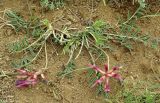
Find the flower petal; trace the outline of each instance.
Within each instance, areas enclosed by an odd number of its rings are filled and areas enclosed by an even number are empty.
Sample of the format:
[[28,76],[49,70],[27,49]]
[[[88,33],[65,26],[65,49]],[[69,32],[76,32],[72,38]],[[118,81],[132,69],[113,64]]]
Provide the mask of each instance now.
[[115,66],[107,73],[111,74],[115,71],[120,69],[122,67],[116,66]]
[[105,77],[106,76],[102,76],[100,79],[96,80],[94,84],[91,86],[93,87],[97,85],[98,84],[100,84],[104,81]]
[[17,69],[17,73],[18,72],[22,75],[32,76],[34,74],[23,69]]
[[26,74],[28,72],[26,70],[22,69],[17,69],[17,71],[21,74]]
[[29,86],[30,85],[34,85],[38,82],[34,79],[30,79],[32,80],[17,80],[16,83],[16,87],[19,88],[24,88]]
[[16,82],[16,86],[17,88],[21,88],[28,87],[30,85],[26,83],[26,80],[17,80]]
[[108,65],[106,64],[104,65],[105,69],[106,74],[108,71]]
[[15,77],[17,77],[17,79],[24,79],[28,77],[27,75],[19,75]]
[[110,92],[109,79],[106,79],[106,81],[104,91],[108,93],[109,92]]
[[90,67],[96,71],[97,72],[101,72],[99,73],[105,74],[105,72],[103,71],[98,67],[94,65],[89,65],[89,67]]
[[112,69],[112,71],[115,71],[120,69],[120,67],[116,66],[115,65]]
[[122,75],[120,75],[116,73],[112,75],[112,77],[120,81],[122,81],[123,80],[121,76]]

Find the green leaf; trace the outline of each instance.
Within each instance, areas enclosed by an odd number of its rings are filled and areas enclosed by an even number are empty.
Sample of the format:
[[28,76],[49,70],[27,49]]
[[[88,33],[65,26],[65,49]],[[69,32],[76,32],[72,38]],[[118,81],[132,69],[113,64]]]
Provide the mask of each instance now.
[[47,28],[49,24],[49,20],[48,19],[44,19],[43,21],[42,19],[43,24],[47,26]]
[[151,46],[152,48],[156,49],[158,46],[158,40],[153,40]]
[[145,0],[138,0],[138,2],[140,5],[140,7],[145,8],[146,6]]
[[98,20],[94,22],[92,26],[95,30],[101,31],[106,25],[106,23],[101,20]]

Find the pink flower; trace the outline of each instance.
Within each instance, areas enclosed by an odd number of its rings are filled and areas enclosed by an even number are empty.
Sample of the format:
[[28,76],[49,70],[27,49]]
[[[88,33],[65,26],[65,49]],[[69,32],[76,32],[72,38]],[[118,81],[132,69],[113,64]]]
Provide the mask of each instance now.
[[35,72],[29,72],[23,69],[17,69],[17,71],[19,74],[17,77],[18,80],[16,82],[16,87],[19,88],[29,87],[31,84],[32,86],[35,85],[38,81],[38,76],[40,75],[42,79],[45,79],[44,74],[41,73],[41,71]]
[[17,80],[16,83],[16,87],[18,88],[29,87],[29,85],[33,85],[37,83],[38,82],[34,79],[30,79],[32,80]]
[[97,72],[101,73],[103,75],[97,80],[96,81],[93,85],[92,87],[96,86],[97,84],[101,84],[103,81],[105,83],[104,90],[106,92],[110,92],[109,79],[111,77],[116,79],[120,81],[122,81],[122,80],[121,76],[117,73],[115,73],[115,71],[120,69],[120,67],[116,66],[114,67],[110,70],[108,70],[108,65],[105,65],[104,69],[106,70],[104,71],[102,70],[98,67],[94,65],[88,65]]

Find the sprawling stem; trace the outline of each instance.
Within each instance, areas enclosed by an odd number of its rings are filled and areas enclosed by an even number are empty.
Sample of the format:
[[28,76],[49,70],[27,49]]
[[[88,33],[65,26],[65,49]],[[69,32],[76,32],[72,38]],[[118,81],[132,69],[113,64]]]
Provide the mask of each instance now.
[[74,58],[77,59],[81,53],[82,49],[83,49],[84,41],[85,40],[82,40],[80,49],[76,57]]
[[104,5],[106,6],[106,0],[103,0]]
[[25,50],[26,50],[34,45],[38,42],[44,37],[45,37],[45,42],[52,33],[52,31],[51,30],[47,30],[46,32],[35,41],[31,44],[25,48],[19,51],[16,52],[21,52]]
[[133,17],[134,19],[134,16],[138,13],[141,8],[140,6],[135,12],[128,20],[121,24],[127,24]]
[[108,70],[110,67],[109,64],[110,66],[109,61],[109,55],[101,48],[96,45],[93,44],[94,46],[100,50],[106,55],[107,58]]
[[[43,43],[35,57],[28,63],[27,63],[24,65],[21,66],[24,67],[30,64],[37,59],[38,56],[42,50],[42,49],[44,45]],[[21,67],[20,66],[20,68],[21,68]]]
[[48,63],[48,57],[47,50],[46,41],[45,43],[45,55],[46,61],[45,68],[43,69],[47,69]]
[[74,51],[76,49],[72,49],[74,50],[71,50],[69,59],[67,63],[67,65],[70,63],[73,57]]

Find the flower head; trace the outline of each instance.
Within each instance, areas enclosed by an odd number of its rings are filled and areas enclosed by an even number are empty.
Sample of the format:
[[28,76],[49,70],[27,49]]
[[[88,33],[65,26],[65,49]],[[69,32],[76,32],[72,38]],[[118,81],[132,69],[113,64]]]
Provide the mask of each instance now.
[[18,80],[16,82],[16,87],[19,88],[29,87],[31,84],[32,86],[35,85],[38,81],[38,76],[40,75],[42,79],[45,79],[44,74],[43,75],[41,71],[35,72],[29,72],[23,69],[17,69],[17,71],[19,74],[17,77]]
[[120,69],[121,68],[117,66],[113,67],[110,71],[107,64],[105,64],[104,67],[104,71],[102,70],[98,67],[94,65],[88,65],[97,72],[101,73],[102,76],[97,80],[96,81],[93,85],[92,87],[96,86],[97,84],[101,84],[103,81],[105,83],[104,90],[106,92],[110,92],[109,79],[111,77],[116,79],[120,81],[122,81],[121,75],[119,75],[119,74],[114,71],[116,71]]

